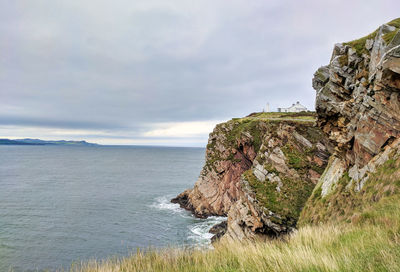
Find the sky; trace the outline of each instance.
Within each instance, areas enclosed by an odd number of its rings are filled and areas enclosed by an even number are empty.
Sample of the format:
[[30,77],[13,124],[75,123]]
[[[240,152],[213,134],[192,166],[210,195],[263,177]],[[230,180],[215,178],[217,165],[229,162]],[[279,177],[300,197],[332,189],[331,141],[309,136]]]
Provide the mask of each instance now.
[[205,146],[209,134],[217,123],[263,110],[268,102],[272,111],[298,101],[313,111],[316,93],[311,86],[312,75],[318,67],[328,64],[335,43],[353,40],[370,33],[382,24],[400,16],[400,0],[371,1],[367,0],[346,1],[296,0],[198,0],[145,0],[0,0],[0,138],[38,138],[50,140],[85,140],[102,144],[188,146]]

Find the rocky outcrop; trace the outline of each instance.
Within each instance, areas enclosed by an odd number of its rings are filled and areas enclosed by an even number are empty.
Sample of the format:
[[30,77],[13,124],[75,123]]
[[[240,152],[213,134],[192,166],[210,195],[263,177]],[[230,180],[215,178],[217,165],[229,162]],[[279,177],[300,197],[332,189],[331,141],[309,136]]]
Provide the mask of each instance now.
[[213,243],[217,241],[226,233],[227,227],[227,221],[224,221],[220,223],[213,226],[208,232],[215,235],[211,238],[211,242],[213,242]]
[[331,159],[327,168],[303,212],[301,219],[301,223],[318,222],[329,217],[328,210],[335,206],[345,214],[346,203],[338,204],[336,199],[335,205],[326,204],[319,206],[320,202],[337,193],[339,189],[345,194],[362,191],[365,184],[378,167],[384,164],[397,147],[396,142],[400,135],[400,19],[395,20],[382,26],[366,37],[351,42],[336,44],[329,65],[322,67],[314,74],[313,87],[317,91],[316,106],[318,117],[317,123],[328,137],[335,143],[335,153]]
[[[212,215],[221,215],[228,216],[228,222],[225,237],[233,239],[251,238],[258,236],[276,236],[290,231],[295,227],[300,211],[327,164],[331,148],[328,140],[318,128],[314,126],[315,117],[311,113],[294,114],[272,113],[258,113],[239,119],[235,119],[218,125],[210,135],[206,153],[206,163],[193,189],[187,190],[176,197],[172,201],[191,211],[198,217],[206,217]],[[219,232],[218,238],[225,233]]]

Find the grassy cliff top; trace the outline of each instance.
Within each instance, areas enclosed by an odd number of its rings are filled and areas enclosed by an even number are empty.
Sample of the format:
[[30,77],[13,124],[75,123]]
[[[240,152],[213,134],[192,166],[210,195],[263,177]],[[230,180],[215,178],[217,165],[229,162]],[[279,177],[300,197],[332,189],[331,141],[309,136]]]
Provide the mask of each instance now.
[[272,112],[258,112],[256,113],[252,113],[249,115],[245,117],[241,118],[234,118],[231,120],[240,121],[251,121],[255,120],[268,121],[284,121],[313,122],[315,121],[317,116],[315,112],[304,112],[294,113]]
[[[225,146],[227,147],[234,146],[238,139],[242,137],[243,133],[249,133],[253,137],[254,141],[255,151],[257,152],[260,148],[263,135],[266,131],[273,129],[273,126],[278,123],[285,122],[307,124],[308,126],[312,126],[316,120],[316,113],[314,112],[286,113],[272,112],[257,112],[259,113],[254,113],[242,118],[235,118],[224,123],[218,124],[213,133],[226,133],[226,141]],[[213,144],[208,143],[207,149],[213,149]],[[225,126],[230,124],[231,129],[226,132]]]

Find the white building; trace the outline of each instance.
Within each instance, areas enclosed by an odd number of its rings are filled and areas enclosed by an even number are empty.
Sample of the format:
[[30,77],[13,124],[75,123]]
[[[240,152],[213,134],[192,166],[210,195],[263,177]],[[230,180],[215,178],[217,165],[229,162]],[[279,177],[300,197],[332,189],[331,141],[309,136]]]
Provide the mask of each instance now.
[[287,108],[278,108],[278,112],[298,112],[307,111],[307,108],[299,103],[298,101],[296,104],[292,104],[292,106]]

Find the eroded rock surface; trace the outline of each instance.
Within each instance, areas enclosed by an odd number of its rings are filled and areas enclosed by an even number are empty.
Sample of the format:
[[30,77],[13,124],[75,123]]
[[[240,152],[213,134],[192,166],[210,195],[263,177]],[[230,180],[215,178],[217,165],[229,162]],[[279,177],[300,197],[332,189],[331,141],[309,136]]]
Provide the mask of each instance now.
[[[366,37],[351,42],[336,44],[329,65],[322,67],[314,74],[313,87],[317,91],[316,106],[318,117],[317,123],[326,134],[335,144],[335,153],[330,162],[305,210],[312,210],[317,202],[332,193],[336,192],[340,181],[348,190],[357,191],[362,190],[364,184],[375,170],[377,166],[381,165],[389,158],[388,153],[398,146],[394,143],[400,136],[400,31],[400,18],[383,25]],[[304,212],[302,222],[317,222],[322,218],[314,212]]]

